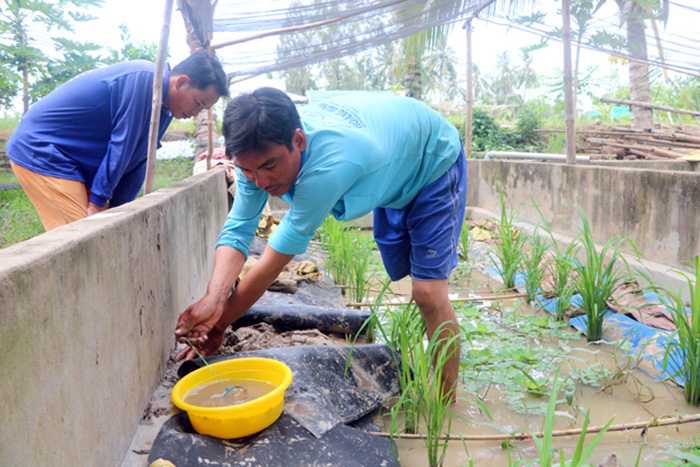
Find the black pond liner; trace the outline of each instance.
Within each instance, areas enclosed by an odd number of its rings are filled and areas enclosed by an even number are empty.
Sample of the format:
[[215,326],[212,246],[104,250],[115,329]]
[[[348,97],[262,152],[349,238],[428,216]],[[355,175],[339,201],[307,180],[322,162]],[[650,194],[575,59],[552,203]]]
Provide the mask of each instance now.
[[291,417],[284,413],[271,427],[260,433],[249,437],[232,440],[223,440],[198,434],[193,430],[186,413],[181,412],[165,422],[152,447],[148,459],[149,464],[160,458],[173,462],[178,467],[209,465],[248,466],[339,466],[399,466],[392,451],[392,443],[390,439],[373,435],[346,425],[339,425],[318,440]]
[[233,324],[234,329],[264,322],[274,326],[280,330],[296,330],[317,329],[322,332],[329,332],[355,334],[359,332],[366,321],[370,318],[371,314],[369,310],[344,309],[313,306],[298,304],[257,304],[252,307]]
[[[179,466],[221,462],[237,465],[327,465],[396,465],[393,450],[393,441],[363,432],[348,425],[373,412],[400,390],[394,352],[386,345],[364,345],[354,347],[347,376],[344,376],[349,346],[302,346],[251,351],[208,358],[209,363],[244,357],[261,357],[275,359],[288,365],[294,374],[293,380],[285,395],[285,404],[282,417],[265,431],[250,437],[226,441],[199,434],[193,431],[185,413],[181,413],[168,420],[157,436],[149,456],[149,463],[162,457]],[[177,374],[181,377],[204,365],[200,360],[183,362]]]

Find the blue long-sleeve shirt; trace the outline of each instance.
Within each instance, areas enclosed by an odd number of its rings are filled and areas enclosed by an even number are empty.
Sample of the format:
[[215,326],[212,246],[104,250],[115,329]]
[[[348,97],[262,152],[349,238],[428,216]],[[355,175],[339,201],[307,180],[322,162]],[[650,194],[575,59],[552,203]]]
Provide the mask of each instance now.
[[[6,146],[8,156],[14,163],[39,174],[82,182],[90,191],[89,201],[101,207],[109,201],[111,206],[117,206],[136,199],[145,177],[155,64],[141,60],[121,63],[84,73],[67,82],[33,105],[21,120]],[[162,137],[173,117],[169,110],[163,106],[161,111],[158,141]],[[163,86],[163,102],[167,97],[169,67],[165,66]]]
[[[299,109],[307,145],[302,157],[302,164],[292,189],[281,198],[292,205],[269,239],[270,246],[282,254],[302,254],[315,231],[330,213],[339,220],[350,220],[361,216],[379,207],[400,209],[411,202],[423,188],[444,174],[459,156],[461,145],[457,130],[438,113],[417,100],[377,93],[353,93]],[[250,243],[255,233],[260,215],[269,195],[238,171],[236,196],[216,246],[226,245],[234,247],[247,256]]]

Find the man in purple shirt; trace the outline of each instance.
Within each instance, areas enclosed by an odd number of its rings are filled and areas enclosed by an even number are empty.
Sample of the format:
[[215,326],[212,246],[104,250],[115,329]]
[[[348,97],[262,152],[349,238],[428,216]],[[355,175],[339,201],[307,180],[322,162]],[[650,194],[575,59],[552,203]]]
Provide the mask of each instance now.
[[[14,173],[37,210],[46,231],[135,199],[142,186],[145,176],[155,65],[147,61],[130,61],[94,70],[80,75],[64,84],[31,107],[11,136],[6,148]],[[189,118],[210,107],[223,95],[228,95],[228,79],[217,58],[200,49],[171,70],[166,66],[163,79],[163,106],[161,111],[158,140],[162,137],[172,118]]]

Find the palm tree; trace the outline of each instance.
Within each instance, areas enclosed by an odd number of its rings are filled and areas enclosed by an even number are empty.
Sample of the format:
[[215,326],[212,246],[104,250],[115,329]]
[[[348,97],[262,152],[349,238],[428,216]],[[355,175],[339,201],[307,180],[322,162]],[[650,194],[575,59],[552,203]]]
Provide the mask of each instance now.
[[456,56],[455,52],[449,45],[445,37],[440,37],[434,46],[431,53],[425,58],[425,70],[431,78],[428,80],[432,85],[428,86],[428,92],[434,91],[440,95],[443,99],[450,100],[454,99],[460,92],[464,93],[464,90],[457,84]]
[[[420,99],[422,95],[422,63],[426,53],[440,40],[445,40],[452,25],[448,24],[421,31],[401,40],[402,59],[405,70],[405,85],[409,96]],[[427,15],[439,8],[445,8],[444,3],[439,0],[429,0],[401,10],[397,14],[397,22],[404,23],[410,18],[422,15]],[[469,6],[476,6],[477,2],[473,0],[454,1],[447,6],[450,10],[449,14],[455,17],[462,13]],[[510,0],[513,4],[517,0]]]
[[[641,102],[651,102],[651,90],[649,78],[649,68],[647,64],[647,52],[644,20],[657,17],[667,19],[669,2],[665,0],[654,0],[642,2],[638,0],[614,0],[619,9],[621,25],[626,25],[627,47],[629,56],[634,60],[629,60],[630,100]],[[649,130],[653,128],[653,113],[651,109],[641,107],[631,106],[631,122],[633,128]],[[596,10],[604,4],[606,0],[599,0]]]

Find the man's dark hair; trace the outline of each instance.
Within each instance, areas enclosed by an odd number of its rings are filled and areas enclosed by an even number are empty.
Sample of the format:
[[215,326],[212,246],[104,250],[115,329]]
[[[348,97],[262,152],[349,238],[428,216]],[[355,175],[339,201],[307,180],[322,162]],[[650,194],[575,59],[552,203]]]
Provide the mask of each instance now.
[[213,84],[218,92],[219,96],[225,97],[229,95],[228,87],[229,81],[227,76],[217,58],[203,49],[199,49],[193,53],[187,58],[178,64],[172,69],[171,74],[176,75],[187,75],[190,79],[190,85],[196,89],[203,90]]
[[258,155],[264,153],[274,144],[284,144],[289,150],[293,149],[292,141],[295,130],[302,127],[300,117],[294,104],[287,94],[274,88],[264,87],[258,89],[251,93],[242,94],[234,98],[228,105],[225,111],[222,129],[226,144],[226,153],[229,158],[249,154]]

